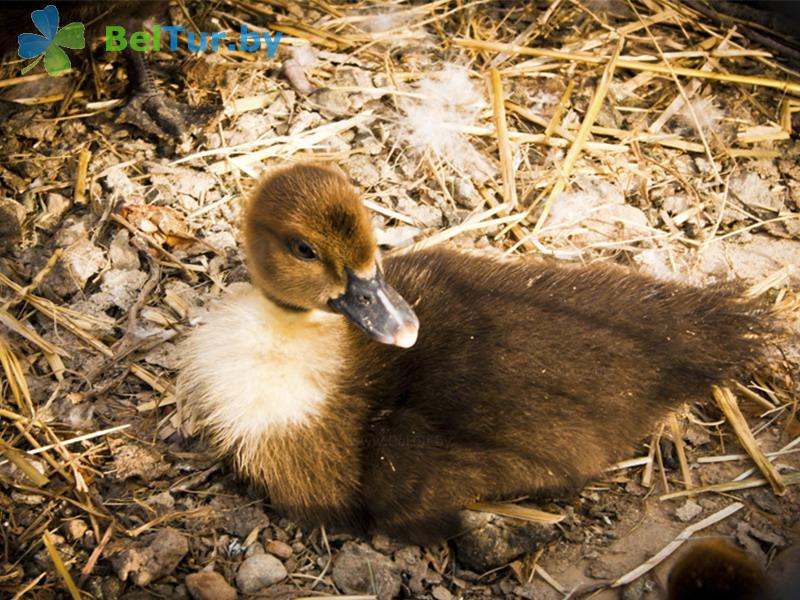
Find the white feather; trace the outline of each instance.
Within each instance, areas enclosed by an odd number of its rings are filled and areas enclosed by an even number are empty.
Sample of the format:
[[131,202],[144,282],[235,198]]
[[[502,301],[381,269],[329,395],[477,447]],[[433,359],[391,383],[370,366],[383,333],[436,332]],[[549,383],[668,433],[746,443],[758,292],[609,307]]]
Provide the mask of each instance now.
[[293,312],[278,307],[252,287],[243,292],[224,298],[213,307],[204,320],[191,334],[184,346],[183,366],[178,386],[182,417],[189,424],[199,422],[224,447],[236,447],[245,454],[257,444],[261,436],[276,429],[305,423],[319,412],[342,364],[340,348],[344,327],[341,317],[317,311]]
[[419,81],[417,91],[424,99],[403,101],[402,105],[406,114],[402,120],[402,134],[412,148],[420,152],[428,150],[445,159],[461,170],[481,171],[480,181],[493,174],[493,169],[480,155],[467,137],[461,131],[464,127],[475,125],[480,114],[488,105],[479,89],[470,78],[466,68],[447,64],[441,71]]
[[676,116],[679,120],[692,129],[697,130],[698,126],[706,133],[714,129],[723,118],[725,116],[722,110],[714,103],[713,98],[703,97],[698,97],[690,101],[691,108],[685,104]]

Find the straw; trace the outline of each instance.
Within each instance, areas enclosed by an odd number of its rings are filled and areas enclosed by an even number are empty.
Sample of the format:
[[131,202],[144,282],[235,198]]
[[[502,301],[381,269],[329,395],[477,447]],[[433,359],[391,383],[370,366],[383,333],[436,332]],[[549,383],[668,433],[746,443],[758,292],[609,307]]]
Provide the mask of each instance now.
[[[617,68],[669,75],[674,75],[699,78],[739,84],[773,88],[786,93],[800,95],[800,83],[791,82],[753,76],[715,72],[681,67],[673,67],[663,64],[657,64],[631,60],[620,59],[615,62]],[[602,64],[607,62],[607,58],[586,53],[569,52],[547,49],[532,48],[510,44],[463,38],[457,38],[452,41],[456,45],[474,49],[530,56],[546,57],[561,60],[583,62],[593,64]]]
[[778,471],[769,461],[759,446],[738,406],[736,399],[730,389],[723,387],[713,386],[713,396],[734,430],[740,442],[770,484],[775,494],[780,496],[786,493],[786,485]]
[[49,532],[45,531],[43,535],[43,542],[58,574],[61,578],[70,595],[73,600],[81,600],[81,594],[74,582],[62,559],[58,550],[53,542]]
[[615,49],[604,70],[574,141],[570,147],[561,166],[561,172],[546,201],[541,213],[530,236],[536,235],[542,227],[548,216],[555,199],[566,187],[568,179],[580,154],[602,106],[609,88],[618,60],[619,55],[624,45],[624,38],[620,38]]
[[512,152],[509,142],[502,83],[499,71],[494,67],[490,71],[492,94],[492,100],[497,140],[500,158],[503,187],[503,200],[513,208],[517,206],[517,199]]
[[662,562],[673,553],[684,543],[696,533],[729,517],[745,507],[743,504],[736,502],[700,521],[687,527],[660,551],[640,565],[617,579],[611,585],[611,587],[619,587],[627,584],[637,579],[649,571]]

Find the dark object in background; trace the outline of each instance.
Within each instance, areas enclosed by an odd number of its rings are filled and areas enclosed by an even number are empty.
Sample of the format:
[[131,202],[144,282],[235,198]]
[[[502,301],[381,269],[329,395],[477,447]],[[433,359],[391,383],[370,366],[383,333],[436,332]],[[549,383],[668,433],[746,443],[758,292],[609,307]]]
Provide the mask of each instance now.
[[788,60],[793,67],[800,68],[800,2],[792,1],[740,1],[718,0],[686,0],[687,5],[709,18],[728,27],[736,26],[743,35],[754,42],[776,52]]
[[[0,35],[0,54],[13,53],[16,57],[18,36],[23,33],[37,33],[31,18],[32,11],[41,9],[48,4],[53,4],[59,11],[59,28],[73,21],[83,22],[86,27],[85,36],[87,49],[91,51],[105,31],[105,25],[121,25],[129,32],[142,30],[145,19],[153,17],[162,22],[167,21],[169,4],[168,0],[149,0],[127,1],[122,0],[62,1],[39,2],[0,2],[0,15],[3,25]],[[124,109],[126,120],[145,132],[160,138],[166,133],[177,142],[181,141],[186,130],[186,119],[182,113],[183,107],[168,98],[158,90],[143,54],[129,50],[124,51],[130,85],[128,105]]]
[[768,583],[764,569],[745,553],[726,541],[718,538],[713,538],[694,543],[678,560],[670,572],[668,583],[668,600],[767,600],[775,597],[768,590]]
[[768,573],[753,557],[722,538],[710,538],[695,542],[677,559],[668,576],[668,600],[800,600],[800,545],[789,546],[776,556]]

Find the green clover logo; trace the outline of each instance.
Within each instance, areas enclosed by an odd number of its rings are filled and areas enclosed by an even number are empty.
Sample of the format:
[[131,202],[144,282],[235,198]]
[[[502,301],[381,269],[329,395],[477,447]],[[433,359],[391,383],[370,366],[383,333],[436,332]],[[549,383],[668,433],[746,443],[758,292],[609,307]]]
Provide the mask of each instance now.
[[22,75],[26,74],[38,64],[43,56],[45,69],[49,75],[55,75],[71,67],[70,59],[61,48],[78,49],[83,49],[85,45],[84,33],[85,29],[84,24],[79,22],[70,23],[60,30],[58,29],[59,15],[57,8],[51,4],[41,10],[33,11],[31,17],[34,24],[42,35],[30,33],[24,33],[18,36],[18,55],[23,59],[34,58],[37,59],[22,69]]

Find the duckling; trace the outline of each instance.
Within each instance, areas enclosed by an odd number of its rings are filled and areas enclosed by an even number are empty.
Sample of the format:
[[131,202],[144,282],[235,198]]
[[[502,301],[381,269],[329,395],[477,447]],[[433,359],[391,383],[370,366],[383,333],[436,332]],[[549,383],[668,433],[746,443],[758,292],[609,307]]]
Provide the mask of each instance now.
[[725,540],[718,538],[710,538],[697,542],[681,555],[669,573],[668,590],[668,600],[778,600],[778,596],[762,567],[752,558]]
[[758,364],[773,326],[769,315],[725,285],[701,289],[658,280],[613,266],[564,266],[527,260],[504,260],[440,247],[381,258],[368,217],[356,192],[336,169],[314,164],[298,164],[276,170],[261,183],[245,211],[243,232],[253,288],[221,300],[187,339],[177,388],[187,427],[199,427],[219,454],[231,458],[237,473],[267,488],[273,506],[301,524],[361,532],[376,531],[416,544],[440,541],[460,532],[459,512],[466,502],[480,498],[545,497],[574,493],[611,463],[629,457],[636,446],[668,412]]

